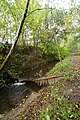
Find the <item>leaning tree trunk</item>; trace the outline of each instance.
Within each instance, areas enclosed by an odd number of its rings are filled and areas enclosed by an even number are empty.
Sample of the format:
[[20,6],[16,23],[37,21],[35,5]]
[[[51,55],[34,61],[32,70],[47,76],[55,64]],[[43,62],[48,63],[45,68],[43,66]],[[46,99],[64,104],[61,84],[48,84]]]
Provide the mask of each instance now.
[[18,30],[17,33],[15,40],[8,54],[2,64],[0,68],[0,72],[3,70],[11,55],[13,50],[14,50],[15,47],[21,33],[22,28],[27,14],[30,1],[31,0],[27,0],[26,2],[26,6],[24,12],[20,25]]

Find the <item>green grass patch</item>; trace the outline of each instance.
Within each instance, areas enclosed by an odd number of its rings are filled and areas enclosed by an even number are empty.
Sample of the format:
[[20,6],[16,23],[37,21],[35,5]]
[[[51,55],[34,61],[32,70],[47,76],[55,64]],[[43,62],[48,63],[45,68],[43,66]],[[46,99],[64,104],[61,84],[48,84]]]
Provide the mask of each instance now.
[[80,110],[79,112],[80,109],[78,107],[79,105],[74,103],[66,98],[62,97],[58,97],[54,103],[54,104],[49,106],[43,110],[41,112],[38,118],[38,120],[79,120],[80,116]]
[[[51,97],[52,96],[54,96],[54,101],[52,105],[50,105],[41,111],[40,112],[39,117],[38,115],[37,120],[79,120],[80,116],[80,104],[78,102],[74,102],[70,100],[68,96],[66,91],[62,88],[61,89],[61,84],[62,84],[61,82],[59,87],[55,86],[52,87]],[[60,93],[62,93],[63,91],[63,95],[60,95]]]
[[55,83],[53,87],[52,85],[52,89],[51,96],[55,97],[54,98],[53,104],[52,102],[49,106],[43,109],[39,112],[39,117],[38,115],[37,120],[79,120],[80,118],[80,101],[76,102],[71,100],[69,96],[68,90],[66,88],[64,82],[65,84],[65,80],[69,80],[75,82],[73,81],[77,79],[76,78],[80,75],[79,72],[76,67],[73,66],[71,61],[72,61],[73,58],[72,57],[68,57],[66,58],[61,62],[57,63],[53,69],[49,71],[48,75],[57,75],[61,73],[63,73],[64,78],[56,83],[56,85]]
[[71,57],[68,57],[63,60],[63,61],[56,64],[54,68],[53,66],[53,70],[52,68],[47,75],[55,74],[53,75],[57,74],[62,73],[64,73],[71,68],[72,68],[71,59]]

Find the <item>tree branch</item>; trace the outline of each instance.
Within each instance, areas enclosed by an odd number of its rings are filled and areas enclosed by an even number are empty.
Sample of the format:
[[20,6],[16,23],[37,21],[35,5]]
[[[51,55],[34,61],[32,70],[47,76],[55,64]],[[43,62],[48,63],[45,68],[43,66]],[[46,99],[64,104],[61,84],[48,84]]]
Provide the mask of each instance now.
[[8,54],[0,67],[0,73],[2,71],[9,59],[12,53],[12,52],[14,49],[18,40],[21,33],[22,28],[26,17],[26,15],[28,11],[29,4],[30,0],[27,0],[26,2],[26,6],[24,11],[22,19],[18,30],[17,33],[14,43],[13,43],[11,48]]
[[36,9],[35,9],[29,13],[28,13],[26,17],[33,13],[37,11],[44,10],[48,9],[53,10],[53,8],[38,8]]

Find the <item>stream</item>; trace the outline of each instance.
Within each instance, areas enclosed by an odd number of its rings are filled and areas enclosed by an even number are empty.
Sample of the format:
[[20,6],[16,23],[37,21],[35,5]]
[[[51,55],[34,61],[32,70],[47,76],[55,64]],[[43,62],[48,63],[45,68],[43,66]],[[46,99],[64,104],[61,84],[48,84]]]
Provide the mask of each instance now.
[[28,71],[24,71],[22,76],[19,78],[19,82],[11,83],[7,84],[9,85],[4,85],[0,86],[0,114],[3,114],[8,112],[12,109],[18,106],[22,103],[23,99],[27,97],[25,96],[29,96],[33,91],[37,92],[43,87],[41,87],[36,84],[32,82],[28,82],[24,81],[25,77],[27,79],[38,78],[43,76],[51,69],[52,69],[55,64],[56,63],[49,63],[45,65],[42,65],[39,67],[33,70]]

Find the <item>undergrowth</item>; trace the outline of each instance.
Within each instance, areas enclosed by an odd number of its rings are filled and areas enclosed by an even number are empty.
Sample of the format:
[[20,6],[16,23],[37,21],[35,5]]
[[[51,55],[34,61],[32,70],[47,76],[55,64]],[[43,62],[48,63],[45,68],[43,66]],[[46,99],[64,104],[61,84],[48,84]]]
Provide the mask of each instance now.
[[[57,83],[57,85],[52,86],[52,90],[51,95],[52,97],[53,95],[54,99],[52,106],[51,104],[47,107],[43,109],[40,112],[39,110],[39,114],[36,120],[80,120],[80,103],[78,102],[73,102],[69,97],[67,92],[63,86],[63,82],[60,82],[60,84]],[[79,75],[77,71],[77,68],[74,68],[72,65],[71,61],[71,57],[67,57],[69,58],[65,58],[62,62],[60,62],[57,64],[55,66],[48,74],[49,75],[56,75],[62,73],[63,73],[64,78],[62,81],[66,82],[64,80],[69,80],[73,81],[76,75],[77,78]]]
[[60,97],[59,92],[61,92],[61,90],[64,91],[62,89],[60,90],[54,87],[53,86],[51,96],[54,96],[54,100],[53,105],[50,105],[46,108],[41,111],[40,112],[38,118],[35,120],[79,120],[80,116],[80,107],[79,109],[80,105],[76,102],[72,102],[67,95],[65,91],[64,92],[63,94],[65,95],[61,96]]
[[63,60],[63,61],[56,64],[55,67],[52,67],[54,68],[50,70],[48,74],[48,75],[51,74],[49,75],[54,74],[58,74],[62,72],[65,72],[72,67],[71,62],[70,63],[71,59],[72,58],[68,57]]
[[66,98],[62,97],[58,97],[54,103],[53,106],[51,105],[47,107],[47,108],[42,111],[41,112],[39,116],[38,120],[79,120],[80,116],[80,112],[77,104],[76,104],[72,102]]

